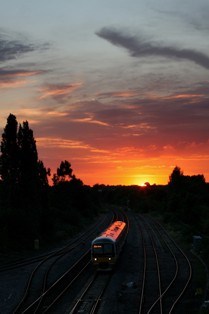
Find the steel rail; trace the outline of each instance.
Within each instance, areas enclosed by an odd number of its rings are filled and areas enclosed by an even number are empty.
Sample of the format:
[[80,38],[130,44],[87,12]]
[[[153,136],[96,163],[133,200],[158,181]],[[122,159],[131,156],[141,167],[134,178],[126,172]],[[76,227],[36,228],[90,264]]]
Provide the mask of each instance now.
[[147,254],[145,245],[145,241],[143,233],[140,226],[139,225],[137,220],[138,229],[139,228],[142,240],[143,259],[143,270],[142,283],[140,296],[139,303],[139,309],[138,313],[141,314],[142,312],[143,301],[145,289],[146,272],[147,262]]
[[[166,246],[170,252],[173,258],[175,265],[175,270],[174,275],[167,287],[164,289],[160,296],[156,300],[150,308],[147,314],[151,312],[158,302],[162,302],[162,299],[163,297],[175,281],[177,277],[179,269],[179,267],[177,259],[171,248],[168,244],[162,237],[159,232],[159,229],[156,229],[161,238],[161,239]],[[152,227],[153,232],[155,232],[153,228]]]
[[[103,294],[108,286],[110,280],[112,276],[112,273],[108,273],[104,274],[95,273],[88,284],[84,289],[80,296],[78,297],[76,302],[72,309],[70,310],[70,314],[78,313],[80,311],[84,311],[92,314],[96,312],[98,309],[100,302],[101,304]],[[86,309],[82,309],[82,306],[89,307]],[[91,298],[88,298],[89,294],[91,295]]]
[[[158,313],[162,314],[163,312],[162,307],[161,294],[162,296],[161,281],[161,274],[160,270],[159,261],[158,255],[153,237],[149,229],[150,227],[147,223],[145,219],[141,216],[141,220],[145,221],[144,222],[144,226],[149,237],[150,241],[153,251],[155,259],[156,264],[157,276],[158,280],[158,284],[159,296],[160,296],[159,301],[159,311]],[[142,299],[144,299],[144,295],[141,297],[140,298],[140,304],[139,313],[143,313],[143,303],[141,306]],[[147,277],[145,273],[145,281],[144,285],[145,285],[143,292],[144,293],[145,293],[146,289],[146,279]],[[146,263],[148,263],[148,253],[146,253]],[[146,274],[148,270],[148,264],[146,267]],[[150,307],[147,313],[150,313]],[[145,251],[146,249],[146,243],[145,245]]]
[[[155,226],[158,225],[159,227],[157,228],[158,232],[160,232],[159,229],[159,228],[160,227],[163,232],[169,240],[174,246],[181,254],[184,258],[187,264],[188,269],[189,271],[187,279],[182,289],[176,299],[171,306],[169,312],[169,314],[171,314],[174,309],[175,305],[176,306],[180,299],[183,295],[191,280],[192,276],[192,268],[191,263],[188,258],[187,256],[179,246],[163,227],[160,223],[155,221],[152,219],[151,219]],[[173,250],[169,244],[164,240],[164,242],[168,248],[174,259],[176,266],[176,271],[173,278],[170,283],[167,287],[163,292],[161,296],[161,298],[165,295],[175,282],[177,279],[178,273],[180,269],[178,259],[177,259]],[[158,301],[157,299],[155,303],[159,302]],[[152,308],[153,308],[155,304],[154,303]]]
[[[60,277],[57,281],[52,284],[48,290],[47,290],[40,296],[22,312],[20,313],[30,313],[34,313],[34,307],[36,312],[38,312],[42,306],[41,314],[47,311],[48,311],[63,294],[73,283],[77,278],[85,269],[89,264],[90,262],[90,251],[88,250],[73,266]],[[50,300],[47,305],[42,303],[44,303],[46,298],[51,298],[49,299],[53,298],[51,296],[55,291],[56,297],[54,296],[52,301]],[[79,267],[79,263],[83,261],[86,257],[87,261],[84,261],[84,265],[81,266],[83,267]],[[63,280],[66,284],[64,288],[62,287],[63,282]],[[71,275],[73,277],[72,278],[69,282],[68,279]],[[57,290],[59,290],[60,290],[59,292],[57,295]],[[78,270],[75,270],[76,267],[78,267]],[[39,308],[37,308],[37,305],[39,305]],[[60,289],[60,285],[61,287],[61,291]]]

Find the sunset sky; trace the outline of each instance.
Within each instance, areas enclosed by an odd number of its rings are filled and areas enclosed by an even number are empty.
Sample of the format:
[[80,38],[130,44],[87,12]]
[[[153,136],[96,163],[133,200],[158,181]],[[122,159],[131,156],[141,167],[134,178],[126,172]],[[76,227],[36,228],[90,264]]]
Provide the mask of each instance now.
[[119,185],[142,184],[147,181],[151,184],[167,184],[169,177],[175,166],[179,166],[186,175],[203,174],[208,182],[209,178],[209,13],[209,4],[208,0],[79,0],[0,0],[0,128],[2,133],[10,113],[15,115],[19,124],[28,119],[30,128],[34,131],[39,157],[44,163],[45,167],[50,167],[53,175],[62,160],[68,160],[71,164],[75,175],[88,185],[100,184]]

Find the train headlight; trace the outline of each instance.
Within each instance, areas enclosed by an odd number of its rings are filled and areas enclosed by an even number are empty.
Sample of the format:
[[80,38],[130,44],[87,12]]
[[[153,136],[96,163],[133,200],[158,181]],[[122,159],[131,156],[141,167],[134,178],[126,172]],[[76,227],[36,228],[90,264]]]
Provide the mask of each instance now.
[[108,260],[111,261],[111,257],[109,257]]
[[97,261],[97,258],[94,258],[94,261]]

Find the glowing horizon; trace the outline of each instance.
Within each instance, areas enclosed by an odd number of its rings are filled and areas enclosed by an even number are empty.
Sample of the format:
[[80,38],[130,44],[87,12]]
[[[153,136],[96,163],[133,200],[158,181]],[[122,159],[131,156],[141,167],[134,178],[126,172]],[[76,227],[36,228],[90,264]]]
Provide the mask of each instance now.
[[[142,152],[142,148],[138,151],[134,148],[123,148],[118,151],[110,151],[107,149],[96,150],[92,147],[80,142],[75,142],[67,140],[62,140],[58,138],[52,139],[43,139],[37,138],[37,146],[39,154],[39,158],[43,160],[46,167],[52,168],[51,169],[52,176],[55,173],[60,164],[60,162],[66,159],[71,163],[74,175],[78,178],[82,180],[84,184],[92,186],[96,184],[115,185],[137,185],[142,186],[147,182],[152,185],[166,185],[169,181],[169,177],[176,166],[180,167],[184,174],[189,176],[203,174],[207,182],[209,174],[203,170],[207,169],[207,165],[209,156],[196,154],[193,157],[189,156],[178,155],[174,153],[159,157],[154,156],[149,158],[146,155],[146,151]],[[54,154],[52,159],[49,157],[51,156],[50,151]],[[70,150],[73,154],[68,154]],[[47,150],[49,152],[46,157]],[[55,153],[57,150],[57,156]]]

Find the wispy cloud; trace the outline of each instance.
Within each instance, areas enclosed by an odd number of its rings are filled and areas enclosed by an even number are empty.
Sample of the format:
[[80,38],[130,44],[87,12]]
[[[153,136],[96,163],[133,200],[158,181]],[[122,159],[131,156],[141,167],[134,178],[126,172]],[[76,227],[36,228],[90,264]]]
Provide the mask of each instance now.
[[81,87],[82,83],[75,83],[73,84],[51,84],[44,87],[41,91],[42,95],[41,95],[40,99],[42,99],[50,97],[57,99],[61,99],[61,98],[65,97],[70,94],[75,90]]
[[5,32],[4,30],[0,29],[0,62],[4,62],[12,59],[16,59],[23,54],[31,52],[48,48],[48,44],[47,43],[43,44],[36,44],[32,42],[25,37],[24,37],[20,34],[18,34],[14,32]]
[[46,147],[55,148],[59,147],[59,148],[78,149],[90,149],[90,146],[86,144],[81,141],[73,140],[69,139],[57,138],[49,138],[41,137],[36,139],[39,147]]
[[73,139],[69,139],[58,137],[38,137],[37,139],[37,143],[40,148],[53,148],[77,150],[85,150],[89,152],[89,153],[98,154],[109,153],[109,151],[108,150],[100,149],[88,144],[83,141]]
[[96,96],[99,98],[104,98],[108,97],[113,98],[124,98],[124,99],[133,97],[137,96],[139,92],[138,91],[130,90],[125,90],[121,91],[117,91],[102,93],[97,94]]
[[15,88],[23,85],[26,84],[27,80],[25,80],[29,77],[32,77],[41,74],[45,73],[42,71],[36,70],[38,71],[32,71],[21,69],[18,70],[14,69],[3,68],[1,69],[0,70],[0,89],[3,88]]
[[109,124],[105,122],[98,120],[96,120],[93,113],[87,113],[89,112],[85,113],[85,115],[86,117],[79,118],[73,119],[72,120],[73,122],[84,123],[96,124],[102,126],[109,126]]
[[186,60],[191,61],[201,66],[206,69],[209,69],[209,56],[201,52],[195,50],[175,47],[163,45],[159,43],[154,42],[145,40],[144,38],[130,35],[124,32],[120,31],[116,29],[105,27],[95,33],[101,38],[105,39],[114,45],[127,49],[132,57],[156,56],[169,58],[173,59]]

